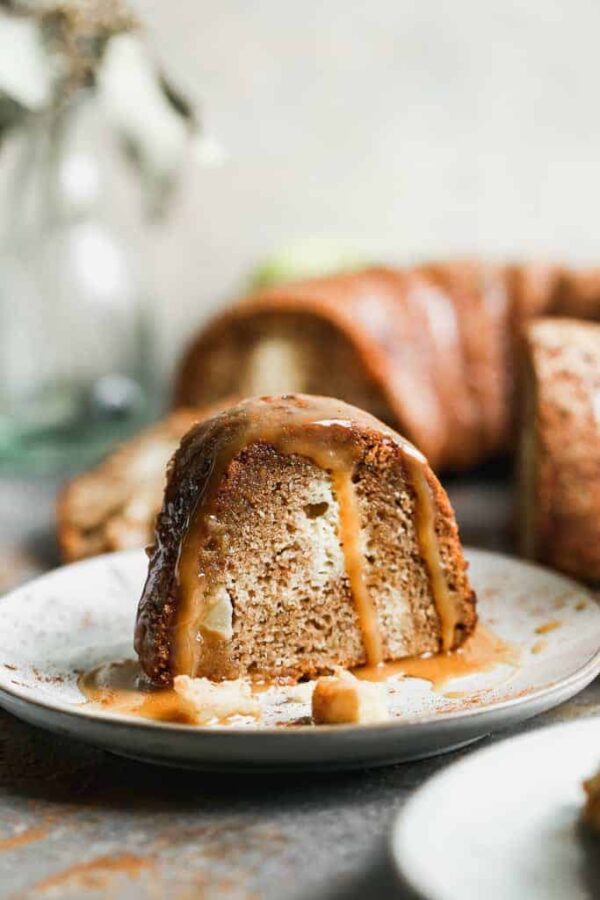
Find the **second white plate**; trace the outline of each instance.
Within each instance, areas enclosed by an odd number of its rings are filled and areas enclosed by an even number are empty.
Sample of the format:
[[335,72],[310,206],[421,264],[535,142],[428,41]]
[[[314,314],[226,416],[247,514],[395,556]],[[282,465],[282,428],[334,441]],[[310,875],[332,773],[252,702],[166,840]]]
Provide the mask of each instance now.
[[307,701],[290,702],[273,691],[260,696],[266,707],[264,724],[202,728],[140,719],[98,709],[86,703],[76,684],[78,673],[105,661],[133,656],[131,644],[136,607],[146,571],[146,556],[138,551],[108,555],[57,570],[0,599],[0,705],[29,722],[97,744],[112,751],[165,764],[198,768],[260,770],[289,769],[346,769],[391,763],[442,753],[559,704],[586,686],[600,670],[600,611],[594,598],[576,583],[541,568],[489,552],[469,550],[471,576],[479,598],[479,614],[484,624],[520,650],[520,666],[500,665],[494,670],[453,680],[436,693],[424,680],[407,678],[393,686],[390,696],[394,717],[384,725],[316,727],[291,725],[307,712]]
[[418,894],[429,900],[572,900],[590,900],[599,896],[600,874],[600,837],[579,824],[584,798],[582,781],[595,773],[600,765],[600,717],[554,726],[508,740],[471,755],[446,769],[426,783],[406,805],[397,822],[391,844],[399,870]]

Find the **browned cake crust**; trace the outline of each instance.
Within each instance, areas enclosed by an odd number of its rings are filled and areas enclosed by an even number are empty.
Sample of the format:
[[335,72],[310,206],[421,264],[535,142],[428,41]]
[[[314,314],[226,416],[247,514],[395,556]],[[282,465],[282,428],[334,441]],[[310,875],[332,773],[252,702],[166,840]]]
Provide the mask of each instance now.
[[[306,393],[327,393],[366,409],[391,424],[402,423],[404,432],[436,463],[449,439],[442,399],[436,389],[437,372],[431,362],[430,343],[424,335],[427,325],[422,314],[411,314],[406,295],[418,291],[423,282],[418,276],[381,268],[283,286],[246,299],[216,318],[189,348],[179,369],[175,390],[176,404],[197,404],[228,390],[228,384],[238,384],[237,394],[250,396],[270,390],[300,390]],[[263,379],[268,361],[259,355],[261,346],[289,348],[290,356],[282,361],[282,371],[273,385]]]
[[564,313],[559,310],[559,298],[562,292],[565,270],[557,266],[544,263],[509,264],[505,269],[505,275],[511,300],[511,322],[513,335],[519,338],[524,325],[533,318]]
[[508,428],[511,391],[509,362],[510,344],[509,328],[511,300],[504,268],[471,260],[432,264],[425,268],[445,289],[454,300],[460,325],[464,364],[464,380],[471,397],[475,412],[474,420],[475,427],[473,461],[496,454],[504,448]]
[[[468,581],[455,521],[446,494],[420,454],[373,417],[338,401],[302,396],[252,399],[190,430],[171,462],[163,507],[158,519],[147,579],[138,612],[136,647],[143,669],[155,683],[169,684],[174,674],[200,675],[215,679],[248,676],[298,678],[328,671],[335,665],[349,667],[371,662],[374,632],[382,661],[440,649],[458,646],[475,626],[475,598]],[[348,531],[348,508],[355,517],[356,534]],[[348,488],[353,496],[342,500]],[[336,467],[344,459],[343,473]]]
[[600,317],[600,275],[594,270],[576,272],[542,264],[493,265],[469,259],[426,264],[410,270],[379,268],[280,286],[246,297],[215,318],[194,340],[181,361],[176,380],[175,404],[195,405],[213,401],[222,394],[234,392],[244,396],[289,390],[334,395],[373,413],[410,438],[427,456],[434,468],[468,468],[512,448],[515,411],[515,380],[518,339],[523,325],[537,315],[574,315],[589,318]]
[[588,268],[586,269],[563,269],[557,289],[555,310],[558,315],[567,317],[596,320],[600,319],[600,268]]
[[521,502],[520,528],[522,553],[570,574],[588,580],[600,580],[600,445],[599,441],[600,401],[600,325],[563,319],[541,319],[528,326],[524,342],[524,397],[521,434],[519,495]]
[[94,468],[76,477],[63,487],[57,499],[57,537],[62,559],[69,562],[102,553],[146,546],[152,539],[156,516],[162,504],[167,464],[183,436],[192,426],[215,412],[215,406],[202,410],[180,409],[123,444]]

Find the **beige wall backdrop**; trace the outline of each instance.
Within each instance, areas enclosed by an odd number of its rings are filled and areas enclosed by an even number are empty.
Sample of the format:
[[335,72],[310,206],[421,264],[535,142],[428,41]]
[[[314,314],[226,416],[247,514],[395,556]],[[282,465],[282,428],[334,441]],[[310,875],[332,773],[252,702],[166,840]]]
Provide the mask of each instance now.
[[519,256],[549,256],[600,261],[600,131],[598,93],[600,82],[600,3],[593,0],[306,0],[140,0],[158,52],[183,87],[202,103],[206,124],[229,153],[221,169],[191,171],[168,227],[161,235],[151,264],[166,365],[192,326],[238,289],[254,263],[289,242],[311,236],[335,239],[370,258],[403,260],[425,255],[467,252]]

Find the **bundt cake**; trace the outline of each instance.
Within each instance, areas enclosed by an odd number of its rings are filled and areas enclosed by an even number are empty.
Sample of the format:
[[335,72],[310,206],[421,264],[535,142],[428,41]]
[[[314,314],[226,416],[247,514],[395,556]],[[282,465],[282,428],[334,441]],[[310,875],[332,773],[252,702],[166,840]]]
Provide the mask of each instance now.
[[524,555],[581,578],[595,580],[600,578],[600,324],[561,319],[540,319],[528,325],[523,344],[523,399],[519,470],[519,482],[521,549]]
[[[600,270],[575,270],[544,264],[514,264],[505,266],[465,260],[430,263],[406,271],[380,267],[270,288],[235,304],[210,322],[193,341],[179,366],[175,392],[176,406],[196,406],[223,400],[231,392],[240,396],[291,391],[334,395],[369,411],[408,437],[424,453],[434,468],[466,469],[517,446],[518,422],[517,383],[520,337],[524,326],[538,316],[600,318]],[[164,468],[178,439],[197,414],[183,412],[118,451],[90,475],[79,476],[62,494],[59,504],[59,542],[65,560],[140,544],[149,539],[161,496]],[[530,535],[531,504],[527,500],[523,531]],[[574,562],[573,571],[590,578],[584,567]]]
[[600,314],[600,277],[589,272],[576,274],[548,265],[496,265],[464,260],[425,264],[408,270],[377,268],[273,287],[236,303],[210,322],[193,341],[180,364],[175,385],[175,405],[200,405],[232,392],[244,395],[286,391],[326,393],[366,409],[406,435],[425,454],[434,468],[468,468],[511,447],[513,429],[517,338],[523,323],[538,315],[578,313],[590,317]]
[[178,675],[224,680],[242,677],[296,679],[330,671],[335,665],[347,668],[458,647],[475,626],[475,598],[468,581],[454,516],[445,493],[420,451],[374,417],[340,401],[304,395],[252,398],[190,429],[170,463],[163,506],[158,518],[146,584],[139,604],[135,644],[143,671],[155,684],[168,684]]
[[[175,388],[176,405],[202,403],[204,397],[214,399],[230,392],[227,385],[237,383],[236,393],[245,396],[291,391],[336,396],[370,412],[389,423],[402,422],[405,432],[436,463],[449,443],[440,388],[439,364],[427,335],[436,326],[434,314],[428,314],[427,303],[435,301],[435,287],[416,275],[383,268],[307,281],[259,294],[226,311],[209,325],[184,357]],[[453,354],[446,335],[443,340],[445,356]],[[399,297],[407,297],[406,303],[399,302]]]
[[167,463],[186,431],[196,422],[206,416],[200,411],[179,409],[162,421],[125,443],[95,468],[73,479],[60,493],[57,505],[57,536],[62,557],[68,562],[105,552],[144,546],[152,540],[154,521],[162,503]]

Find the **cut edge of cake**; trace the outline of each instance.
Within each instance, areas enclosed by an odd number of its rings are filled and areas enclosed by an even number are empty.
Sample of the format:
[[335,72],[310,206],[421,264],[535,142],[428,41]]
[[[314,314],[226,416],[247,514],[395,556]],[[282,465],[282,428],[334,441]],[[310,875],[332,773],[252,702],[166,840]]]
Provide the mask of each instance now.
[[534,321],[525,330],[522,349],[521,416],[518,480],[520,550],[524,556],[547,564],[570,575],[591,581],[600,580],[600,521],[597,512],[600,501],[600,453],[598,449],[598,431],[600,420],[600,324],[560,318],[547,318]]

